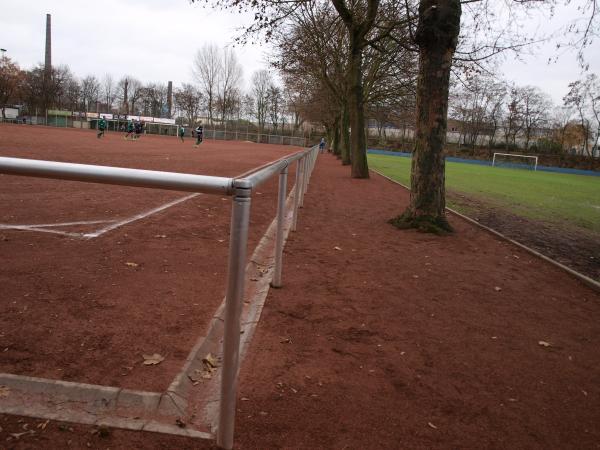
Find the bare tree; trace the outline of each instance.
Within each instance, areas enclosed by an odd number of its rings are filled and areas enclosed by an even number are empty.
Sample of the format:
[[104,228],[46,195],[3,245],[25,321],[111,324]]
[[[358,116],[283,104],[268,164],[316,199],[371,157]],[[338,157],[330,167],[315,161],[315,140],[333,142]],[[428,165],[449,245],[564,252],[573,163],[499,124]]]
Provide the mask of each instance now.
[[114,80],[111,74],[106,73],[102,79],[101,84],[102,99],[106,106],[106,112],[110,113],[112,109],[113,104],[116,98],[116,88]]
[[549,113],[553,107],[552,102],[549,96],[536,87],[530,86],[526,86],[518,90],[523,107],[523,128],[525,139],[525,150],[529,149],[532,136],[535,132],[544,127],[547,127],[549,122]]
[[219,76],[222,70],[223,63],[219,49],[215,44],[205,44],[201,49],[197,51],[193,64],[192,72],[195,79],[207,100],[208,117],[211,125],[213,124],[215,105],[218,93],[219,85]]
[[259,128],[259,132],[263,132],[264,130],[267,118],[269,103],[269,90],[273,83],[272,77],[268,71],[263,69],[255,72],[252,77],[252,85],[251,90],[254,106],[255,107],[254,114],[257,120]]
[[23,75],[18,65],[13,63],[11,59],[3,55],[0,59],[0,105],[2,109],[2,118],[6,119],[5,110],[6,105],[15,100],[18,94],[20,85]]
[[194,125],[199,115],[201,109],[202,97],[203,97],[202,93],[198,88],[191,84],[184,83],[181,88],[175,90],[174,97],[176,107],[182,112],[183,112],[188,122],[189,127]]
[[283,97],[281,88],[273,84],[268,88],[267,96],[268,100],[268,111],[270,120],[275,134],[277,134],[280,119],[284,118],[283,117]]
[[586,90],[585,81],[579,80],[569,84],[570,91],[568,93],[563,99],[565,106],[574,108],[576,110],[579,117],[579,122],[582,132],[582,139],[581,146],[587,156],[591,156],[589,145],[589,142],[591,134],[591,123],[589,117],[589,99]]
[[234,51],[226,47],[223,51],[220,68],[218,75],[218,101],[220,108],[221,122],[225,121],[227,114],[231,111],[233,104],[234,93],[238,91],[242,76],[242,68],[238,61]]
[[86,112],[89,112],[91,110],[91,106],[97,104],[99,96],[100,90],[100,84],[96,77],[92,75],[89,75],[82,79],[81,86],[81,98]]

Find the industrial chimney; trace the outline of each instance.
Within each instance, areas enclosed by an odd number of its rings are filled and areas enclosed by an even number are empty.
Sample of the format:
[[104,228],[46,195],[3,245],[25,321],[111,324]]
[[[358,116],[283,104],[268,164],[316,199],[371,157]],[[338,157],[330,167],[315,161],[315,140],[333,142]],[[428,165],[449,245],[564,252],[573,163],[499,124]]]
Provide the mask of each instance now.
[[45,75],[49,78],[51,75],[52,70],[51,55],[51,15],[46,13],[46,32],[45,55]]

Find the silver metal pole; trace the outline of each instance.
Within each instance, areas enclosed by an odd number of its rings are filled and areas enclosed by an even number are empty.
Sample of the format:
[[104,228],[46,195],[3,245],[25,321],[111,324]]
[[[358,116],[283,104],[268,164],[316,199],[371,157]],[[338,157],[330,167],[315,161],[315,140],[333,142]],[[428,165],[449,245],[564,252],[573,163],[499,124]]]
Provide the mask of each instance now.
[[101,166],[15,158],[0,157],[0,173],[15,175],[20,175],[67,180],[130,186],[219,194],[226,194],[231,193],[233,180],[229,178],[190,174]]
[[251,185],[244,180],[236,181],[231,221],[228,269],[228,284],[226,297],[224,331],[222,376],[221,374],[219,421],[217,435],[217,443],[219,447],[229,450],[233,448],[236,405],[237,377],[239,368],[240,320],[243,300],[248,233],[251,201]]
[[294,194],[293,217],[291,230],[296,232],[297,224],[298,213],[299,203],[299,195],[301,183],[301,160],[298,160],[296,167],[296,172]]
[[283,246],[283,233],[285,214],[285,210],[287,187],[287,182],[288,168],[287,166],[281,170],[279,177],[278,205],[277,214],[276,250],[275,253],[275,265],[273,278],[271,284],[272,287],[277,288],[283,287],[281,278],[282,270]]
[[306,156],[299,161],[301,165],[301,179],[300,183],[299,200],[299,207],[303,209],[303,205],[305,189],[306,169],[306,161],[307,157]]
[[310,158],[310,154],[308,154],[304,159],[304,165],[303,170],[304,174],[303,179],[303,185],[301,201],[301,204],[303,207],[304,203],[304,198],[308,188],[308,182],[310,175],[310,166],[309,162]]

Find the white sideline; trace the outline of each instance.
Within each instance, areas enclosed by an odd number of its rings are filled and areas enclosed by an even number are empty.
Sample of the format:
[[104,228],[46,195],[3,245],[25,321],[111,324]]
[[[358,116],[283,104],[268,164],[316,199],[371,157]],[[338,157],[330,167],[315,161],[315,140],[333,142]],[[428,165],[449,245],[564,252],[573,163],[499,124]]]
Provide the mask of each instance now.
[[36,232],[40,232],[47,233],[64,235],[72,237],[82,238],[84,234],[80,233],[75,233],[49,229],[43,228],[37,228],[34,226],[25,226],[21,225],[11,226],[0,225],[0,229],[11,230],[15,230]]
[[200,193],[195,193],[190,195],[183,197],[162,205],[158,207],[136,215],[122,221],[116,222],[101,229],[91,233],[86,233],[82,235],[85,239],[92,239],[97,237],[105,233],[113,230],[122,226],[147,217],[156,213],[164,210],[195,197],[201,195]]
[[[160,206],[135,215],[121,221],[109,220],[84,221],[49,224],[14,225],[8,224],[0,224],[0,230],[15,230],[47,233],[56,234],[72,237],[87,239],[93,239],[115,229],[128,224],[145,218],[200,195],[200,193],[194,193],[167,203]],[[101,224],[104,223],[110,223],[105,227],[89,233],[68,232],[48,228],[80,225]]]
[[96,220],[94,221],[88,221],[66,222],[61,223],[41,224],[26,224],[18,225],[4,224],[0,224],[0,228],[4,229],[17,228],[44,228],[61,227],[79,225],[83,225],[103,223],[114,222],[117,220]]

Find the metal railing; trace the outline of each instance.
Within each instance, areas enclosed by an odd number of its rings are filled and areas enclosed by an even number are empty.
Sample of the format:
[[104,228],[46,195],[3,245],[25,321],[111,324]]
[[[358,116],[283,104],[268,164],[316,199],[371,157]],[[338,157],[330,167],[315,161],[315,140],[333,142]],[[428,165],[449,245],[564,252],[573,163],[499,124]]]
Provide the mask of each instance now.
[[303,200],[318,153],[318,147],[314,146],[269,164],[239,178],[232,178],[113,167],[4,157],[0,157],[0,173],[5,174],[109,184],[226,195],[232,196],[233,206],[231,219],[224,329],[222,373],[220,391],[220,403],[217,436],[217,444],[222,448],[231,449],[233,445],[237,384],[239,364],[240,332],[247,254],[247,245],[252,192],[257,187],[275,175],[279,174],[275,260],[272,287],[282,287],[283,244],[288,170],[290,165],[296,162],[296,173],[291,230],[296,231],[298,210],[303,204]]

